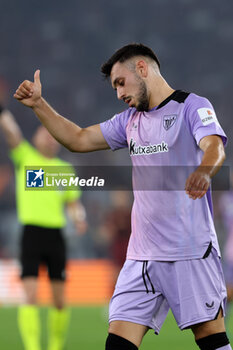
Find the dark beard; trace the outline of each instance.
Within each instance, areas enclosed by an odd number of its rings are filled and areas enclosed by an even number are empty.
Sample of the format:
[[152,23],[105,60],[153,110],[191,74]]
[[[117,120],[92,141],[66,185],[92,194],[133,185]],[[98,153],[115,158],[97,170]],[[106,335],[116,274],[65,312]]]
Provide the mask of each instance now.
[[146,85],[144,81],[140,79],[139,91],[138,96],[138,101],[139,101],[137,106],[136,107],[137,111],[143,111],[148,112],[149,108],[149,101],[147,91]]

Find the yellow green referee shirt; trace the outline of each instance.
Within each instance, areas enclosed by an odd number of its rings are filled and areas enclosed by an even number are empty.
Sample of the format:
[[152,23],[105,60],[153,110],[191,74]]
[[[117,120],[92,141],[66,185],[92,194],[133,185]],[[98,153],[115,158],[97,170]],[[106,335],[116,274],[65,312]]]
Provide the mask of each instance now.
[[10,152],[11,159],[13,160],[15,166],[16,186],[16,199],[18,219],[24,225],[33,225],[51,228],[60,228],[64,227],[66,223],[64,211],[64,204],[67,202],[71,202],[79,198],[81,194],[80,190],[74,191],[31,191],[25,190],[25,166],[33,166],[38,165],[39,168],[45,166],[71,166],[70,164],[58,158],[46,158],[24,139],[19,145]]

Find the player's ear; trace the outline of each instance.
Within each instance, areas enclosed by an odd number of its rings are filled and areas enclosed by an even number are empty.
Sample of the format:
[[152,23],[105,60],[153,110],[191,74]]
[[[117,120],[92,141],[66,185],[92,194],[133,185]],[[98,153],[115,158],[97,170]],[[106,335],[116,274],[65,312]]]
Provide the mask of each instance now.
[[148,65],[146,61],[141,59],[136,62],[136,69],[138,73],[142,78],[146,78],[148,74]]

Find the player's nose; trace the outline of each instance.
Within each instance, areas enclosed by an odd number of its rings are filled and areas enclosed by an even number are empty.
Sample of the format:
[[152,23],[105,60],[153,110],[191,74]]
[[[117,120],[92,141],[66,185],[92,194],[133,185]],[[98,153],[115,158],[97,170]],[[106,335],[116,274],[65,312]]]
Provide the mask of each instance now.
[[117,88],[117,97],[120,101],[121,100],[123,99],[125,95],[123,89],[121,88]]

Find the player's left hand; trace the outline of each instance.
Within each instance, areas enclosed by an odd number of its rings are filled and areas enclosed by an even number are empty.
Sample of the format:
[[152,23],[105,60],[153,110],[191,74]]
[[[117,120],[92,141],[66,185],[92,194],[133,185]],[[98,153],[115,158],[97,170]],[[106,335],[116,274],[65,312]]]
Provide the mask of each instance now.
[[202,169],[197,169],[197,170],[190,174],[187,180],[186,181],[185,189],[186,193],[189,197],[190,198],[194,200],[198,198],[202,198],[204,196],[208,189],[210,185],[211,179],[208,173],[207,173]]

